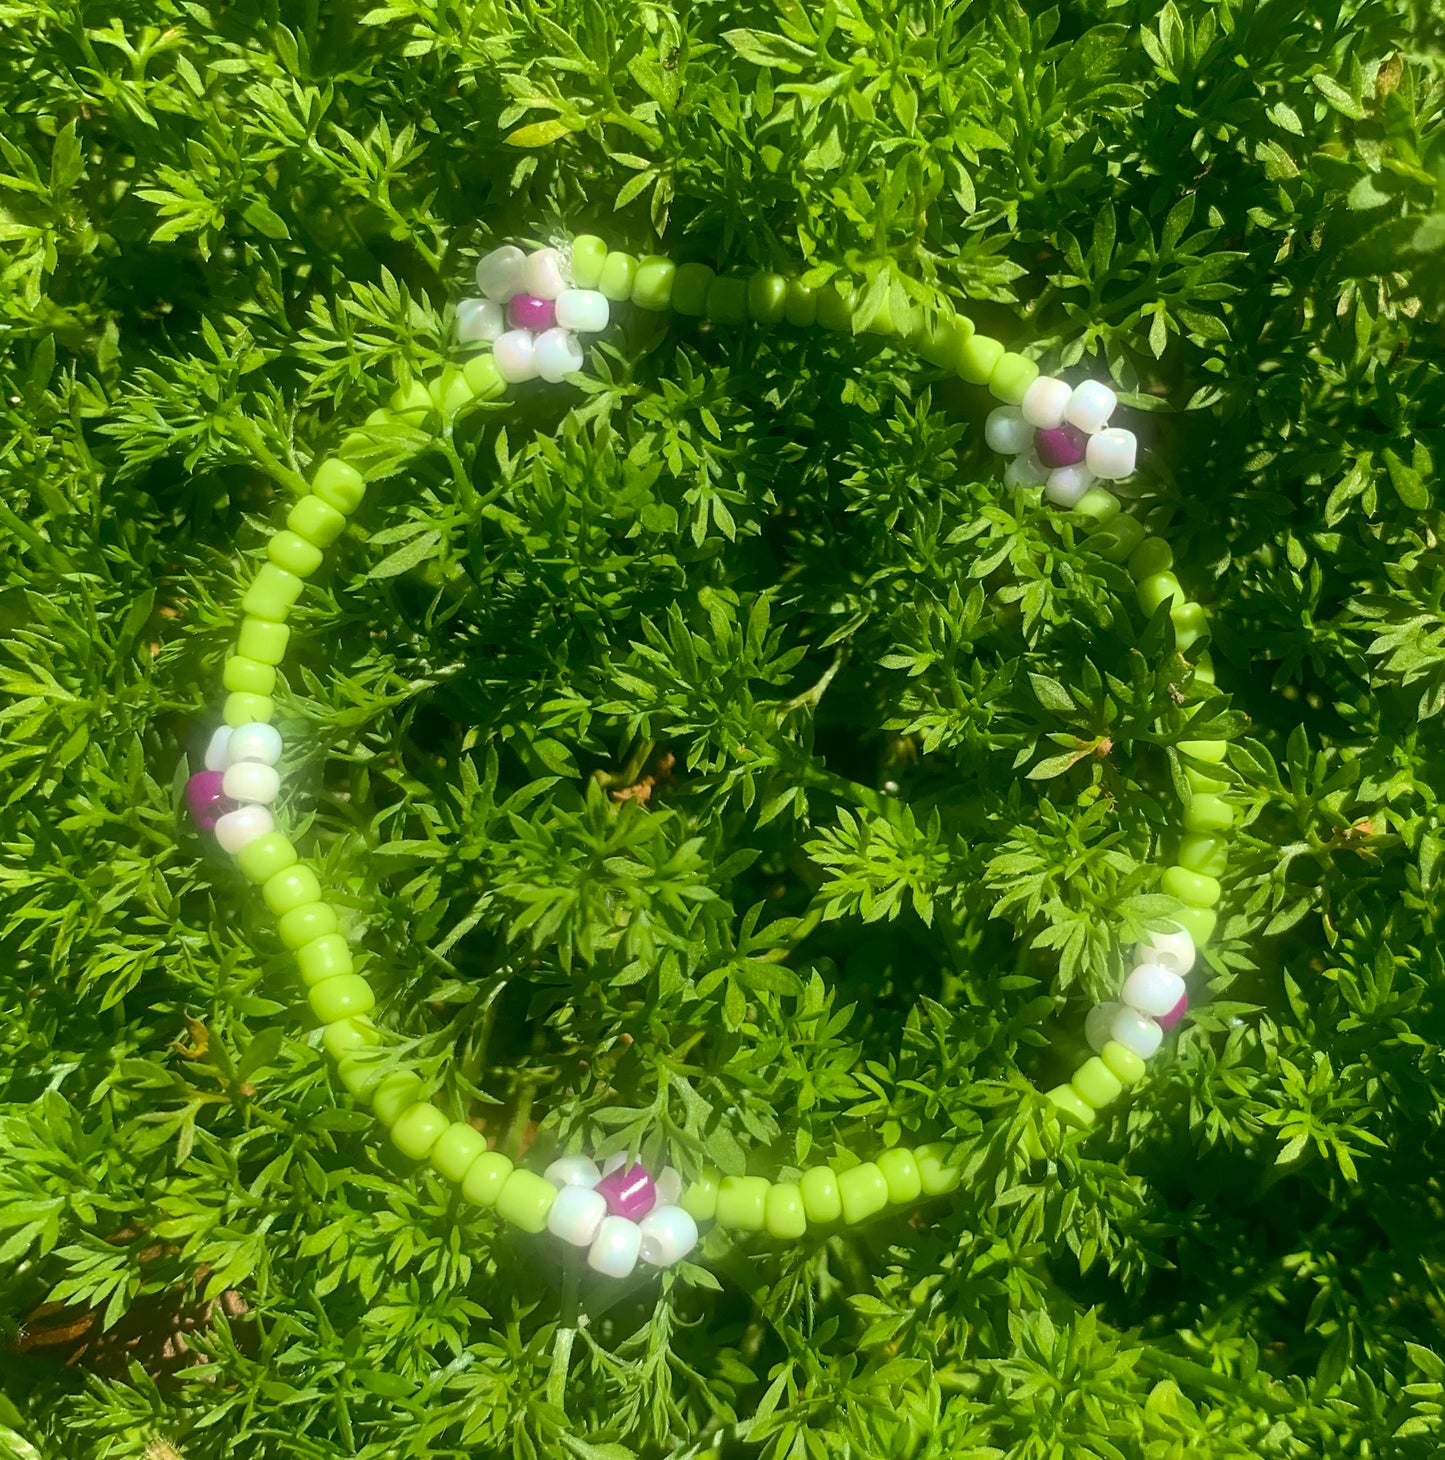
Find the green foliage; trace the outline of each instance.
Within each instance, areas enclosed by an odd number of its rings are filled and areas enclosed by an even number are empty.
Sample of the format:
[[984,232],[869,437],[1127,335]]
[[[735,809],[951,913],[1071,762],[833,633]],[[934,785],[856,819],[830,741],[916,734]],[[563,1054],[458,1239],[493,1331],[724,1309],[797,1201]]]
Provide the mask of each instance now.
[[[1445,1444],[1440,1221],[1445,591],[1435,465],[1445,444],[1445,137],[1438,7],[1424,0],[1082,0],[1059,9],[868,0],[663,6],[608,0],[409,0],[295,5],[0,0],[0,724],[0,1455],[46,1460],[152,1456],[943,1457],[1006,1460],[1435,1457]],[[497,240],[589,229],[619,246],[857,285],[854,335],[731,330],[628,313],[595,349],[584,389],[526,389],[437,436],[398,426],[377,434],[369,499],[301,605],[279,697],[288,821],[318,865],[392,1025],[444,1104],[514,1150],[573,1142],[767,1173],[900,1139],[956,1139],[969,1175],[952,1199],[783,1252],[714,1232],[699,1264],[609,1287],[494,1223],[389,1151],[335,1082],[255,892],[177,819],[182,785],[210,730],[240,590],[307,467],[400,385],[438,369],[475,259]],[[943,295],[1047,363],[1113,374],[1154,463],[1137,510],[1173,541],[1184,584],[1211,607],[1219,696],[1190,719],[1167,617],[1139,621],[1125,571],[1085,547],[1071,520],[999,485],[980,394],[891,350],[867,325],[908,319]],[[1118,985],[1121,950],[1170,905],[1156,890],[1184,782],[1176,742],[1223,734],[1242,825],[1193,1019],[1135,1096],[1031,1166],[1020,1142],[1082,1050],[1083,1012]]]

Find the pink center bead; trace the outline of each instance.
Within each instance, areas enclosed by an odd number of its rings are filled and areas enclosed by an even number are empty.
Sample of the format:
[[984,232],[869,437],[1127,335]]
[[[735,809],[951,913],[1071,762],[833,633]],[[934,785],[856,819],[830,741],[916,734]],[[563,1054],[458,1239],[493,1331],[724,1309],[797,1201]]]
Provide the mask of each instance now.
[[1164,1031],[1170,1031],[1180,1023],[1188,1009],[1188,1000],[1187,993],[1181,995],[1174,1007],[1167,1013],[1157,1018],[1157,1022]]
[[610,1213],[635,1221],[651,1211],[656,1202],[656,1190],[651,1177],[639,1163],[626,1170],[619,1169],[602,1178],[594,1189],[605,1197]]
[[185,792],[188,809],[193,820],[201,831],[212,831],[219,817],[234,808],[234,803],[223,794],[224,772],[207,770],[193,774],[186,784]]
[[513,297],[508,304],[508,320],[513,328],[542,332],[555,325],[555,302],[526,294],[520,294]]
[[1057,428],[1036,430],[1034,440],[1035,448],[1042,464],[1050,470],[1076,465],[1086,460],[1087,435],[1072,425],[1067,423]]

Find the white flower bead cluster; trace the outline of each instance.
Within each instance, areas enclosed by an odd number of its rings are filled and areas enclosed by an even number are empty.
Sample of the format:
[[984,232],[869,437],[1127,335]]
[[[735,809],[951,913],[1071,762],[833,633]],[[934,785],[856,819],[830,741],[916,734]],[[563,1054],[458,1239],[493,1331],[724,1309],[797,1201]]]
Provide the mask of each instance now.
[[1158,1050],[1164,1030],[1173,1027],[1183,1016],[1187,1000],[1185,978],[1197,958],[1191,934],[1177,925],[1172,931],[1151,933],[1134,948],[1134,963],[1122,986],[1119,1001],[1100,1004],[1090,1011],[1085,1023],[1085,1035],[1090,1045],[1098,1052],[1112,1039],[1147,1060]]
[[609,1212],[608,1198],[594,1188],[625,1163],[621,1155],[608,1158],[600,1168],[588,1155],[565,1156],[551,1163],[542,1174],[559,1190],[547,1216],[548,1229],[566,1243],[587,1249],[587,1263],[593,1270],[611,1277],[626,1278],[640,1261],[659,1268],[673,1265],[695,1247],[699,1230],[693,1217],[677,1203],[682,1191],[682,1177],[673,1167],[665,1167],[654,1182],[655,1196],[649,1209],[633,1218]]
[[1096,479],[1119,480],[1133,474],[1138,444],[1132,431],[1107,425],[1118,402],[1114,390],[1098,381],[1085,381],[1072,387],[1062,380],[1040,375],[1030,384],[1020,405],[997,408],[988,416],[984,433],[991,449],[1014,458],[1004,474],[1009,485],[1043,486],[1048,500],[1065,509],[1076,504]]
[[210,771],[223,772],[222,793],[238,805],[215,820],[214,835],[223,850],[233,855],[253,840],[276,829],[269,807],[279,793],[280,781],[276,766],[282,751],[281,735],[271,724],[253,723],[237,727],[221,726],[213,733],[205,754],[205,768]]
[[565,256],[556,248],[543,248],[530,253],[508,244],[489,252],[476,266],[477,285],[482,297],[463,300],[457,307],[457,337],[464,344],[491,343],[498,371],[509,384],[539,378],[555,384],[582,367],[584,357],[577,335],[605,330],[610,318],[609,300],[599,291],[572,288]]

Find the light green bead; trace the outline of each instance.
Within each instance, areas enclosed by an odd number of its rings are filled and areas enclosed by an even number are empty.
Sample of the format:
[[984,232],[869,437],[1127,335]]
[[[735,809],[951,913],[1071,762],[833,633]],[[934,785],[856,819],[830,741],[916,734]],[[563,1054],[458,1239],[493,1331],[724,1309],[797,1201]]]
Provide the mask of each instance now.
[[838,1185],[844,1220],[851,1225],[860,1223],[883,1209],[888,1202],[888,1184],[878,1164],[866,1162],[838,1174]]
[[278,924],[278,931],[282,942],[288,949],[298,950],[320,937],[337,934],[339,925],[336,909],[326,903],[319,901],[295,907],[281,917]]
[[262,565],[240,604],[244,613],[275,622],[284,622],[300,595],[303,585],[302,578],[269,562]]
[[711,281],[706,300],[706,315],[712,322],[725,325],[740,325],[746,323],[748,318],[748,282],[738,278],[719,276]]
[[545,1229],[549,1211],[557,1196],[557,1188],[541,1176],[525,1170],[517,1169],[512,1171],[496,1199],[495,1208],[499,1216],[522,1230],[536,1234]]
[[286,518],[288,529],[297,536],[323,549],[332,544],[344,531],[346,524],[345,516],[312,492],[296,502]]
[[449,1118],[431,1102],[419,1102],[406,1109],[392,1127],[390,1132],[393,1145],[408,1159],[419,1161],[427,1157],[450,1126]]
[[418,380],[413,380],[406,386],[397,388],[390,397],[389,408],[396,417],[408,419],[412,424],[418,424],[435,408],[431,395],[425,384]]
[[1227,752],[1228,741],[1217,740],[1182,740],[1177,743],[1178,750],[1192,759],[1209,764],[1223,764]]
[[1187,931],[1198,949],[1206,946],[1212,937],[1217,924],[1217,915],[1213,910],[1186,906],[1180,908],[1171,915],[1176,923]]
[[1096,1056],[1088,1060],[1076,1071],[1070,1084],[1075,1094],[1095,1110],[1102,1109],[1122,1094],[1122,1084],[1103,1061]]
[[395,1070],[380,1081],[371,1099],[372,1110],[383,1125],[389,1128],[395,1125],[405,1111],[422,1098],[423,1082],[415,1073],[405,1070]]
[[337,1074],[343,1085],[355,1100],[367,1103],[382,1077],[379,1062],[358,1057],[354,1054],[346,1054],[337,1061]]
[[671,306],[676,313],[685,317],[701,317],[705,314],[709,287],[716,276],[712,267],[700,262],[688,262],[678,266],[672,285]]
[[298,862],[274,873],[262,886],[262,897],[271,912],[280,917],[299,907],[318,902],[322,896],[318,878],[312,869]]
[[1215,834],[1227,830],[1233,825],[1235,817],[1234,809],[1216,794],[1204,793],[1195,795],[1189,807],[1185,809],[1182,819],[1186,831],[1204,834]]
[[896,1205],[910,1204],[918,1200],[922,1190],[921,1176],[915,1156],[911,1148],[895,1147],[881,1153],[875,1162],[885,1179],[890,1203]]
[[223,708],[223,719],[225,724],[233,729],[249,723],[270,723],[274,716],[274,702],[270,696],[244,692],[233,692],[228,695]]
[[1214,878],[1222,876],[1228,865],[1228,842],[1222,838],[1190,833],[1182,838],[1176,859],[1179,865],[1191,871],[1201,873]]
[[807,1227],[807,1218],[800,1189],[797,1185],[788,1183],[772,1184],[767,1194],[765,1218],[766,1229],[773,1238],[781,1240],[796,1240],[805,1234]]
[[354,965],[350,947],[346,939],[338,933],[329,933],[312,940],[296,950],[296,963],[303,982],[307,987],[313,987],[334,977],[354,972]]
[[269,696],[275,687],[277,672],[275,667],[240,655],[229,657],[223,668],[223,685],[227,690],[265,696]]
[[[461,1182],[461,1189],[464,1199],[476,1206],[489,1208],[497,1205],[515,1170],[514,1163],[502,1152],[484,1151],[467,1167]],[[529,1184],[526,1189],[540,1201],[543,1195]],[[551,1199],[547,1199],[542,1214],[544,1226],[546,1213],[551,1204]],[[537,1176],[555,1194],[551,1183]],[[533,1173],[521,1173],[529,1177]]]
[[281,663],[288,645],[291,632],[289,625],[252,617],[242,619],[236,650],[241,655],[257,662],[274,666]]
[[781,322],[785,316],[788,293],[788,282],[783,276],[768,272],[760,272],[753,275],[748,285],[748,312],[752,319],[759,324],[771,325]]
[[1209,776],[1191,766],[1183,767],[1186,780],[1195,793],[1205,793],[1217,795],[1229,789],[1229,782],[1218,778]]
[[1039,365],[1016,353],[1006,351],[995,364],[988,380],[989,391],[1004,404],[1020,405],[1028,388],[1040,373]]
[[1174,558],[1172,549],[1166,540],[1155,536],[1147,536],[1130,555],[1127,563],[1128,571],[1137,582],[1158,573],[1166,572],[1173,567]]
[[929,321],[923,321],[910,336],[909,341],[920,356],[937,367],[956,373],[959,368],[963,344],[976,333],[973,323],[966,316],[952,315],[940,315]]
[[598,286],[608,254],[607,245],[599,236],[583,234],[575,237],[572,241],[570,253],[570,271],[573,287],[578,289],[595,290]]
[[488,351],[469,358],[462,367],[462,375],[473,397],[488,401],[499,399],[505,393],[507,383],[502,376],[492,353]]
[[1186,602],[1183,590],[1176,576],[1171,572],[1164,571],[1153,574],[1139,581],[1137,589],[1137,596],[1141,608],[1146,615],[1152,616],[1163,603],[1170,600],[1180,603]]
[[715,1217],[720,1174],[716,1169],[706,1168],[688,1185],[679,1200],[679,1205],[698,1222],[711,1220]]
[[891,293],[885,296],[869,323],[863,329],[864,333],[891,338],[899,335],[900,331],[893,315]]
[[1221,894],[1221,884],[1214,878],[1177,865],[1166,869],[1161,880],[1161,886],[1164,893],[1194,907],[1209,908],[1217,904]]
[[1202,605],[1192,602],[1177,603],[1170,609],[1170,618],[1174,627],[1176,648],[1182,651],[1188,650],[1209,631],[1208,616]]
[[347,462],[335,457],[330,457],[323,460],[313,476],[312,493],[344,516],[352,515],[361,504],[365,493],[365,482],[360,472]]
[[1193,662],[1193,677],[1212,687],[1215,683],[1215,673],[1212,658],[1207,652],[1199,655]]
[[958,373],[967,382],[978,385],[985,385],[991,377],[993,370],[1005,353],[1005,348],[1001,342],[990,337],[975,334],[961,343],[958,360]]
[[1121,513],[1086,539],[1089,549],[1112,563],[1124,563],[1145,536],[1145,530],[1136,518],[1126,513]]
[[853,289],[845,284],[830,283],[817,291],[817,322],[820,327],[835,332],[851,332],[854,296]]
[[276,874],[298,862],[298,854],[289,839],[280,831],[271,831],[253,839],[235,854],[235,863],[248,880],[256,884],[264,883]]
[[636,307],[653,312],[665,311],[670,307],[677,266],[669,259],[655,254],[643,258],[638,264],[632,288],[631,301]]
[[1052,1103],[1067,1122],[1086,1128],[1094,1123],[1096,1116],[1094,1108],[1082,1099],[1070,1085],[1059,1085],[1046,1092],[1046,1098]]
[[328,1025],[340,1019],[367,1014],[376,1006],[374,993],[367,981],[355,973],[342,975],[308,989],[308,1001],[313,1012],[321,1023]]
[[825,1224],[837,1221],[842,1216],[842,1205],[836,1173],[828,1166],[817,1166],[805,1171],[800,1181],[799,1186],[808,1220],[815,1224]]
[[613,251],[608,254],[599,277],[597,288],[609,301],[616,303],[626,302],[631,298],[639,265],[636,257],[625,252]]
[[1075,513],[1090,519],[1084,530],[1092,532],[1109,523],[1118,516],[1121,510],[1121,503],[1113,493],[1099,486],[1091,486],[1072,509]]
[[450,420],[472,400],[475,394],[462,369],[449,365],[429,384],[428,393],[431,404],[446,420]]
[[451,1122],[430,1151],[428,1159],[433,1169],[448,1180],[460,1183],[476,1160],[486,1151],[486,1139],[480,1132],[465,1122]]
[[955,1189],[960,1183],[962,1174],[961,1167],[951,1159],[952,1147],[948,1142],[933,1142],[916,1148],[914,1153],[918,1168],[923,1194],[931,1197],[945,1194]]
[[1123,1086],[1132,1087],[1142,1079],[1145,1072],[1145,1062],[1137,1053],[1117,1041],[1109,1040],[1103,1047],[1100,1057],[1113,1075]]
[[809,327],[815,324],[817,319],[817,291],[803,285],[796,279],[788,280],[785,308],[785,320],[791,325],[799,327]]
[[333,1059],[339,1060],[345,1056],[363,1050],[376,1048],[382,1042],[380,1033],[368,1018],[342,1018],[328,1024],[323,1028],[322,1039],[324,1046]]
[[321,565],[324,555],[318,546],[290,529],[274,533],[267,543],[268,559],[278,567],[302,579],[310,577]]
[[715,1218],[721,1226],[744,1231],[763,1231],[766,1225],[766,1208],[770,1184],[765,1178],[752,1176],[723,1176],[717,1188]]

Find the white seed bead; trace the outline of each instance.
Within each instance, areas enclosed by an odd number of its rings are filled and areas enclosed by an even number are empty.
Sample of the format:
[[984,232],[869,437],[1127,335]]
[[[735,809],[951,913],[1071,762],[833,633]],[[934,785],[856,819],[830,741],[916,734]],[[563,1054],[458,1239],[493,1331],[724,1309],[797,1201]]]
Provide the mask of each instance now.
[[1110,427],[1091,435],[1086,443],[1086,465],[1095,476],[1107,480],[1121,480],[1131,475],[1135,469],[1137,454],[1137,442],[1133,433],[1127,429]]
[[1085,1022],[1085,1037],[1090,1046],[1097,1052],[1101,1051],[1106,1043],[1113,1037],[1111,1032],[1113,1023],[1122,1006],[1119,1002],[1110,1001],[1096,1006],[1088,1012]]
[[600,1165],[601,1176],[606,1177],[627,1164],[629,1158],[625,1152],[619,1152],[604,1158]]
[[1128,976],[1121,991],[1121,1000],[1140,1012],[1157,1018],[1170,1012],[1185,993],[1184,980],[1173,970],[1152,962],[1138,964]]
[[1186,929],[1176,925],[1168,931],[1148,932],[1143,940],[1134,945],[1135,963],[1153,962],[1170,969],[1182,977],[1190,972],[1196,960],[1196,948],[1192,937]]
[[607,297],[598,290],[567,289],[558,296],[555,311],[557,324],[563,328],[582,333],[595,333],[606,329],[610,318],[610,306]]
[[253,761],[233,763],[224,773],[222,789],[224,795],[237,802],[265,805],[275,800],[280,788],[279,774],[273,766]]
[[253,762],[273,767],[279,761],[283,744],[281,736],[273,725],[254,721],[234,729],[227,744],[227,767],[244,762]]
[[1112,1038],[1144,1059],[1149,1059],[1155,1054],[1162,1040],[1162,1030],[1154,1019],[1131,1007],[1121,1006],[1111,1028]]
[[584,361],[583,352],[575,337],[565,329],[553,327],[535,337],[534,354],[537,371],[544,380],[550,383],[560,383],[566,375],[582,368]]
[[1049,477],[1049,470],[1043,466],[1035,450],[1030,448],[1014,458],[1005,471],[1004,480],[1006,485],[1029,487],[1043,485]]
[[505,245],[490,252],[479,261],[476,268],[476,279],[479,290],[489,300],[505,304],[515,295],[523,291],[527,258],[521,249],[511,245]]
[[638,1225],[629,1219],[615,1215],[608,1215],[603,1221],[589,1249],[587,1260],[589,1266],[599,1273],[619,1279],[628,1277],[635,1268],[640,1254],[641,1234]]
[[583,1154],[576,1154],[561,1157],[551,1163],[543,1172],[544,1178],[560,1189],[572,1186],[580,1186],[587,1189],[594,1187],[601,1179],[603,1172],[591,1158]]
[[1049,472],[1044,490],[1045,497],[1052,503],[1061,508],[1071,508],[1082,498],[1094,481],[1093,473],[1083,463],[1071,466],[1056,468]]
[[495,342],[493,348],[495,362],[502,378],[510,383],[519,383],[536,378],[538,372],[534,348],[534,337],[529,330],[520,329],[504,332]]
[[232,727],[224,725],[214,731],[208,743],[204,758],[205,768],[210,771],[223,771],[229,763],[227,759],[227,746],[233,732]]
[[549,1209],[547,1223],[549,1230],[562,1240],[577,1246],[591,1246],[607,1213],[607,1202],[603,1195],[586,1186],[569,1185],[562,1188]]
[[682,1174],[670,1165],[664,1168],[654,1181],[655,1194],[654,1209],[676,1204],[680,1198],[683,1186]]
[[662,1267],[671,1266],[689,1253],[697,1244],[698,1232],[696,1222],[688,1212],[676,1205],[659,1205],[638,1223],[641,1238],[640,1249],[641,1260],[653,1266]]
[[1017,408],[1006,406],[991,410],[985,424],[985,439],[988,446],[996,452],[1012,456],[1029,448],[1033,444],[1034,429],[1025,421]]
[[1055,429],[1062,425],[1072,392],[1071,387],[1064,381],[1051,377],[1040,375],[1027,388],[1020,408],[1023,419],[1030,425],[1039,429]]
[[544,248],[529,255],[525,262],[523,291],[537,298],[551,300],[557,300],[569,285],[562,256],[558,250],[551,248]]
[[503,304],[487,299],[465,299],[458,304],[456,315],[456,333],[458,341],[464,343],[494,342],[507,329]]
[[1093,433],[1103,429],[1117,403],[1117,396],[1111,388],[1098,381],[1083,381],[1072,390],[1065,412],[1065,420],[1086,432]]
[[258,837],[276,830],[274,819],[265,805],[241,805],[217,818],[214,831],[217,841],[224,852],[234,855]]

